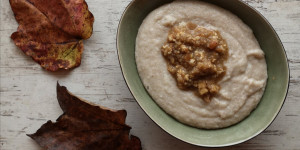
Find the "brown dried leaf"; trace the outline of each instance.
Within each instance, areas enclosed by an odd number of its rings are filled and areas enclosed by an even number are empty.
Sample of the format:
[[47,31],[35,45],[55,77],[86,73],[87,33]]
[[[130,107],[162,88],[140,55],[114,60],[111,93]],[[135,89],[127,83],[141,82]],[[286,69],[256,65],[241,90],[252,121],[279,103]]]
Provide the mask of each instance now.
[[106,108],[94,105],[82,100],[68,92],[67,88],[57,84],[57,97],[64,114],[59,117],[55,123],[49,121],[43,125],[35,134],[28,135],[38,143],[42,147],[49,150],[120,150],[141,150],[141,143],[138,137],[131,135],[129,138],[129,132],[131,127],[125,124],[126,114],[125,110],[114,111]]
[[10,0],[10,4],[16,19],[19,24],[18,30],[11,35],[11,37],[15,43],[26,55],[30,56],[44,68],[50,71],[56,71],[61,68],[68,69],[79,66],[81,62],[81,57],[83,50],[83,46],[82,39],[86,39],[90,37],[92,33],[94,19],[93,15],[89,12],[87,4],[84,0],[53,0],[49,1],[41,0]]

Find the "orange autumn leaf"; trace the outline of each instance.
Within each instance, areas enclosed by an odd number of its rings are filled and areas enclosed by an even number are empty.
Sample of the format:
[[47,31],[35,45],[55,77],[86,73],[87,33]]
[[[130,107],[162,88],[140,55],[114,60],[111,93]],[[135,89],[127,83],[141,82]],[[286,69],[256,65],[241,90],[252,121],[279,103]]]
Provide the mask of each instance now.
[[70,69],[79,66],[81,62],[81,57],[83,50],[83,39],[87,39],[91,36],[93,29],[93,25],[94,19],[93,15],[89,12],[87,4],[84,0],[52,0],[48,1],[42,0],[10,0],[10,4],[16,19],[19,24],[18,30],[11,35],[11,37],[15,43],[25,54],[29,56],[47,70],[52,71],[56,71],[60,69]]
[[57,96],[60,106],[64,113],[57,120],[57,122],[53,122],[49,121],[43,125],[41,127],[36,133],[27,135],[36,141],[42,148],[49,150],[119,150],[141,150],[141,143],[139,138],[133,135],[129,136],[129,132],[131,127],[125,124],[126,114],[127,114],[125,110],[118,110],[116,111],[89,103],[73,95],[64,87],[57,84]]

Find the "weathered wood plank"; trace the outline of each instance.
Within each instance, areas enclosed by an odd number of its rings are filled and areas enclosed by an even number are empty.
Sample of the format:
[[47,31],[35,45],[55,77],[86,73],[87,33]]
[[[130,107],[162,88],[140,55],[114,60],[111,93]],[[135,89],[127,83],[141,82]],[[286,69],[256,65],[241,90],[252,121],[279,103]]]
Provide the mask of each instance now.
[[[199,148],[178,140],[166,133],[150,120],[140,108],[135,101],[128,90],[121,73],[118,62],[115,42],[118,23],[123,11],[131,0],[87,0],[90,9],[95,17],[94,33],[90,40],[84,41],[85,49],[81,67],[77,68],[70,72],[64,72],[50,73],[43,70],[28,57],[23,54],[13,43],[10,38],[10,34],[16,30],[18,26],[9,5],[9,1],[1,0],[0,5],[0,63],[0,95],[0,150],[6,150],[25,149],[36,150],[41,149],[24,133],[32,133],[48,120],[54,120],[62,113],[57,102],[55,90],[56,81],[59,80],[62,85],[66,85],[73,93],[79,96],[98,104],[117,109],[126,109],[128,112],[127,123],[133,127],[132,132],[141,138],[144,149],[148,150],[159,149],[163,150],[168,149],[176,150],[187,149],[191,150]],[[285,104],[280,114],[270,127],[260,135],[253,139],[243,144],[223,149],[300,149],[300,100],[300,50],[300,0],[244,0],[263,14],[271,23],[279,35],[286,49],[289,60],[291,72],[291,80],[289,94]]]

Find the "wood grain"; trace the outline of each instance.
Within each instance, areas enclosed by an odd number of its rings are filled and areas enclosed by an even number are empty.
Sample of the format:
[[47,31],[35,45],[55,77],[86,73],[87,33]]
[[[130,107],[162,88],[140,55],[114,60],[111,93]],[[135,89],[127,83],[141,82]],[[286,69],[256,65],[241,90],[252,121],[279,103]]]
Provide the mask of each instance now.
[[[36,150],[40,149],[37,144],[26,135],[26,133],[32,133],[38,129],[47,120],[54,120],[62,113],[57,102],[55,90],[56,81],[59,80],[61,84],[66,86],[75,94],[92,102],[116,109],[126,109],[128,112],[127,123],[133,127],[132,133],[140,137],[142,141],[142,145],[145,150],[164,150],[168,149],[177,150],[187,149],[192,150],[206,148],[200,148],[183,142],[169,135],[161,129],[149,119],[137,104],[131,95],[126,85],[122,76],[118,61],[116,47],[116,35],[118,23],[122,13],[131,0],[86,0],[92,13],[95,17],[94,32],[91,39],[84,41],[85,49],[81,66],[71,71],[63,71],[52,73],[45,71],[28,57],[23,54],[14,44],[10,37],[11,33],[15,32],[18,25],[15,20],[12,12],[10,8],[8,0],[0,0],[0,13],[0,53],[1,63],[0,68],[1,74],[0,82],[1,86],[0,91],[1,96],[0,109],[0,150],[17,150],[22,149]],[[291,73],[291,79],[289,93],[283,108],[277,118],[267,130],[255,138],[245,143],[224,149],[282,149],[289,150],[300,149],[300,90],[300,8],[300,0],[244,0],[264,15],[274,27],[282,41],[288,55]]]

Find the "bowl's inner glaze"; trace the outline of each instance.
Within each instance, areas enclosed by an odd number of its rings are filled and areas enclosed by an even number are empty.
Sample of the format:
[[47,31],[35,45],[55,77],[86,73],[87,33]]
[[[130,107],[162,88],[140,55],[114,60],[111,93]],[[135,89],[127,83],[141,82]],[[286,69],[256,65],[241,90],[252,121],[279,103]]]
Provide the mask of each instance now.
[[177,121],[163,111],[150,97],[143,85],[138,74],[135,61],[135,42],[139,26],[140,26],[144,18],[154,9],[164,4],[173,1],[171,0],[135,0],[126,9],[120,22],[118,31],[117,40],[118,54],[123,74],[129,88],[136,100],[149,117],[162,128],[169,133],[179,139],[189,143],[201,146],[216,147],[232,145],[243,142],[259,134],[269,126],[279,112],[283,104],[287,93],[289,80],[289,70],[286,55],[283,47],[276,33],[269,23],[258,13],[253,9],[241,1],[235,0],[228,0],[224,1],[216,0],[209,0],[209,2],[215,4],[228,10],[235,14],[245,22],[253,31],[261,47],[265,53],[268,70],[268,79],[266,89],[261,101],[255,110],[246,119],[235,125],[223,129],[211,130],[205,130],[192,127],[183,124]]

